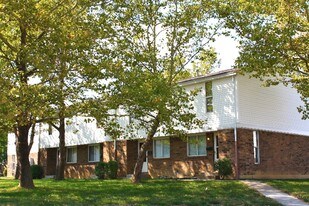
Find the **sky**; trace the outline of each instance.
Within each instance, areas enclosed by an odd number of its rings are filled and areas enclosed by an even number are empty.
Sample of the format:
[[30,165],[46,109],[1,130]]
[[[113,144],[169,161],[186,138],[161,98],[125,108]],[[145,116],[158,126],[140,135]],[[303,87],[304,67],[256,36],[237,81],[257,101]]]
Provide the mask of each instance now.
[[214,70],[215,72],[228,69],[231,69],[234,64],[235,61],[239,54],[239,50],[237,47],[238,43],[233,39],[231,37],[223,36],[224,35],[217,37],[216,40],[213,45],[217,53],[218,57],[218,58],[221,62],[220,67]]

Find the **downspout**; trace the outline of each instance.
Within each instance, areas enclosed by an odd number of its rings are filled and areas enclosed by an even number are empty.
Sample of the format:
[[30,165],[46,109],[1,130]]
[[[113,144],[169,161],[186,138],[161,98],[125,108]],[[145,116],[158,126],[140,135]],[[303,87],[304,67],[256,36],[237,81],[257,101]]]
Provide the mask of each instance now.
[[237,93],[236,80],[235,76],[237,75],[233,76],[234,95],[234,111],[235,115],[234,130],[234,139],[235,161],[235,173],[236,179],[239,179],[239,173],[238,156],[238,143],[237,126],[238,117],[237,104]]
[[37,164],[40,165],[40,154],[41,156],[40,147],[41,133],[41,129],[42,123],[39,123],[38,139],[38,155]]
[[115,138],[114,143],[114,161],[117,161],[117,141]]

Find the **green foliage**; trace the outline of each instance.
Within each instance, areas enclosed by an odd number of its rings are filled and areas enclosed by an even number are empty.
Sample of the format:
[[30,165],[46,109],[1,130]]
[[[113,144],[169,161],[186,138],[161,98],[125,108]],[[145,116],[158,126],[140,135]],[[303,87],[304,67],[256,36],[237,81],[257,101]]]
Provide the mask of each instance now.
[[95,167],[95,174],[98,178],[99,179],[105,179],[108,173],[109,168],[108,167],[108,163],[104,162],[99,162]]
[[98,178],[99,179],[105,179],[107,178],[112,179],[116,179],[117,177],[118,167],[118,163],[116,161],[112,161],[112,160],[107,163],[105,162],[101,162],[97,163],[96,167],[95,168],[95,174]]
[[304,105],[299,107],[299,111],[302,112],[303,119],[309,118],[309,60],[309,32],[308,9],[308,1],[304,0],[295,0],[291,1],[281,0],[249,1],[235,0],[217,0],[220,15],[225,21],[225,26],[236,31],[240,45],[240,55],[236,62],[236,68],[240,69],[244,72],[248,72],[251,76],[259,78],[264,81],[266,86],[275,85],[279,83],[286,85],[290,85],[296,89],[302,98]]
[[257,192],[238,181],[185,181],[163,180],[148,180],[139,185],[133,185],[128,179],[110,180],[100,181],[102,180],[87,180],[69,179],[62,181],[55,181],[51,179],[35,180],[35,183],[38,189],[32,190],[22,190],[16,187],[17,181],[9,179],[4,179],[0,178],[0,201],[2,205],[30,205],[43,205],[47,206],[60,205],[167,205],[259,205],[266,205],[279,206],[279,204],[268,198],[264,197]]
[[30,169],[31,169],[32,178],[35,179],[42,179],[44,176],[44,170],[42,166],[40,165],[31,165]]
[[[79,113],[82,102],[81,97],[90,85],[94,82],[91,77],[99,76],[96,68],[102,68],[94,66],[94,58],[96,46],[101,46],[95,41],[98,37],[98,32],[105,26],[101,21],[99,26],[94,15],[99,1],[57,1],[47,0],[37,1],[33,0],[16,2],[8,0],[3,0],[0,4],[0,94],[0,119],[10,131],[15,130],[17,134],[24,135],[20,140],[26,140],[26,135],[33,124],[40,122],[52,121]],[[17,144],[21,144],[20,151],[30,150],[25,142],[17,141]],[[20,181],[31,182],[29,178],[21,177]],[[21,173],[22,176],[30,173]],[[31,188],[32,183],[27,183]]]
[[232,175],[233,171],[232,166],[232,161],[230,159],[224,158],[223,159],[219,159],[219,160],[215,162],[214,166],[215,170],[218,170],[218,172],[220,179],[224,179],[231,175]]
[[[187,92],[178,84],[178,80],[191,73],[192,63],[196,62],[195,69],[207,64],[211,65],[214,61],[215,55],[209,44],[217,33],[220,24],[212,21],[214,16],[213,5],[209,2],[191,1],[173,1],[169,0],[159,1],[141,1],[136,0],[128,2],[122,2],[114,1],[106,8],[112,21],[111,26],[115,32],[108,43],[111,49],[110,54],[115,57],[111,66],[105,67],[106,73],[111,79],[98,93],[103,94],[96,102],[92,102],[92,114],[112,137],[134,137],[139,136],[138,131],[143,129],[148,137],[153,136],[153,132],[160,128],[160,132],[167,134],[183,135],[190,129],[200,127],[206,122],[197,119],[194,113],[192,101],[198,91]],[[127,118],[132,120],[129,125],[121,126],[118,121]],[[115,111],[110,111],[111,107]]]
[[0,164],[5,164],[7,160],[7,139],[8,141],[7,137],[8,138],[6,133],[0,131]]
[[108,177],[111,179],[115,179],[117,178],[118,166],[118,162],[116,161],[112,161],[112,160],[108,162]]

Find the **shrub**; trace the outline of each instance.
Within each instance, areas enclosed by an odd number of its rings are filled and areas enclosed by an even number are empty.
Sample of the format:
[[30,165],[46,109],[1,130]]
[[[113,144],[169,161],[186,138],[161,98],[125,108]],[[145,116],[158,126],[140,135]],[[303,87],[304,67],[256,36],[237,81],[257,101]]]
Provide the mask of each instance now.
[[35,179],[42,179],[44,176],[44,170],[42,166],[38,165],[31,165],[31,170],[32,178]]
[[108,172],[108,164],[104,162],[99,162],[95,167],[95,174],[98,178],[99,179],[104,179],[106,176]]
[[218,170],[218,172],[220,179],[224,179],[229,176],[232,175],[233,171],[232,166],[232,161],[230,159],[224,158],[219,160],[218,161],[214,163],[216,164],[214,166],[215,170]]
[[117,178],[118,164],[116,161],[109,161],[108,166],[108,177],[111,179],[115,179]]

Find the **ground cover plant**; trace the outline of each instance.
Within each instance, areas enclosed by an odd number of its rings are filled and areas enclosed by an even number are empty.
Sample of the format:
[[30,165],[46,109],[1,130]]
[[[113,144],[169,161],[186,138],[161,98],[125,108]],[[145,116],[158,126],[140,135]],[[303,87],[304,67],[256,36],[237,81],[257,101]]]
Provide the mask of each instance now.
[[36,187],[34,190],[29,190],[18,188],[18,181],[9,179],[2,178],[0,181],[0,204],[9,205],[102,205],[278,205],[277,203],[260,195],[260,194],[250,189],[239,181],[187,181],[165,180],[147,180],[140,184],[131,184],[129,180],[72,180],[57,181],[50,179],[34,180]]
[[268,184],[274,187],[292,195],[298,198],[302,199],[306,202],[309,202],[309,181],[308,179],[306,180],[270,180],[264,181]]

